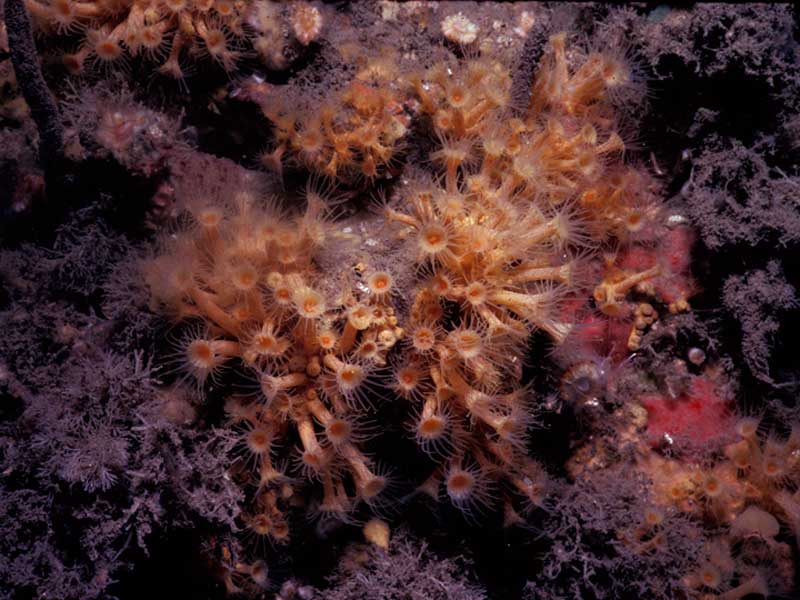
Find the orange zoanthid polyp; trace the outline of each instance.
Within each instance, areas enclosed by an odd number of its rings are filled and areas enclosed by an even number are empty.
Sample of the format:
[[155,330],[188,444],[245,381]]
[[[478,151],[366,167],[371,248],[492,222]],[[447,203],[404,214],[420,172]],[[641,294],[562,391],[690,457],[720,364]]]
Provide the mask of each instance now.
[[475,488],[476,482],[473,474],[462,469],[453,469],[448,475],[446,485],[448,493],[456,503],[462,503],[467,501]]
[[231,17],[233,14],[235,9],[233,0],[216,0],[214,3],[214,9],[216,13],[223,17]]
[[745,439],[752,439],[757,437],[760,420],[752,417],[748,417],[740,419],[736,426],[736,433]]
[[443,416],[435,414],[427,417],[421,418],[417,426],[417,432],[419,437],[428,440],[433,440],[438,438],[443,435],[446,429],[446,420]]
[[321,13],[319,9],[302,0],[295,3],[290,19],[294,34],[300,43],[305,47],[317,39],[320,34],[324,21]]
[[235,288],[241,291],[249,291],[255,289],[259,280],[259,276],[257,270],[253,267],[249,265],[242,265],[235,268],[232,273],[231,279]]
[[336,378],[342,392],[346,394],[351,393],[357,389],[362,383],[365,377],[364,369],[360,366],[355,364],[343,364],[336,372]]
[[275,354],[279,346],[278,340],[275,336],[268,333],[261,333],[254,336],[253,344],[257,351],[262,354],[269,355]]
[[282,282],[274,288],[274,297],[276,301],[276,304],[281,305],[287,306],[291,303],[292,299],[292,295],[291,288],[286,284]]
[[447,228],[442,224],[435,222],[431,222],[424,225],[420,230],[418,234],[418,247],[421,253],[425,256],[433,259],[443,254],[448,250],[450,242],[450,235]]
[[362,497],[366,500],[372,500],[382,492],[386,488],[387,482],[386,478],[382,476],[376,476],[363,483],[359,491]]
[[255,362],[260,359],[271,360],[279,360],[284,357],[290,346],[290,341],[286,338],[280,336],[276,327],[272,322],[265,322],[252,336],[250,340],[249,350],[251,355],[245,354],[245,359]]
[[418,368],[412,365],[406,365],[399,368],[396,372],[396,386],[403,394],[408,395],[414,393],[418,388],[421,382],[422,375]]
[[214,367],[217,359],[212,347],[211,343],[207,340],[198,339],[191,342],[187,348],[186,353],[191,366],[200,370],[210,369]]
[[239,351],[238,343],[215,339],[208,339],[200,337],[189,337],[185,346],[184,363],[186,371],[195,378],[199,385],[203,385],[208,377],[213,377],[226,362]]
[[246,439],[247,447],[254,455],[259,456],[270,451],[271,443],[271,436],[269,431],[261,426],[248,432]]
[[333,419],[325,426],[325,433],[328,440],[334,445],[342,444],[350,441],[352,430],[352,425],[346,419],[336,418],[338,419]]
[[698,573],[703,585],[709,588],[714,589],[718,588],[722,581],[722,577],[718,568],[711,564],[705,564],[699,569]]
[[266,514],[261,513],[253,516],[249,521],[248,525],[251,530],[258,535],[265,536],[270,533],[271,525],[271,521]]
[[69,31],[74,24],[77,16],[77,9],[74,0],[55,0],[52,5],[53,11],[52,10],[53,19],[61,31]]
[[348,318],[348,324],[352,325],[357,330],[362,331],[367,329],[370,325],[372,323],[373,317],[372,311],[362,304],[357,304],[349,311]]
[[223,212],[219,207],[213,206],[205,206],[197,211],[197,219],[201,226],[208,228],[214,228],[219,226],[223,218]]
[[375,362],[379,356],[379,344],[374,340],[365,340],[358,345],[355,352],[358,357],[365,360]]
[[295,290],[292,294],[292,299],[298,315],[303,318],[310,319],[316,319],[322,316],[325,311],[325,301],[322,295],[318,292],[309,287],[305,286]]
[[187,6],[189,0],[164,0],[164,3],[168,9],[176,13],[184,10]]
[[139,34],[139,40],[144,48],[150,51],[155,51],[163,44],[163,36],[158,28],[153,26],[147,26],[142,28]]
[[392,291],[393,281],[391,274],[385,271],[379,271],[369,275],[367,279],[367,284],[371,293],[378,295],[388,294]]
[[411,332],[411,342],[415,351],[422,353],[426,353],[432,351],[436,344],[437,339],[436,330],[432,327],[424,325],[419,325]]
[[484,304],[487,300],[487,290],[485,284],[479,281],[474,281],[468,285],[464,292],[464,296],[467,302],[474,306],[479,306]]
[[479,467],[472,465],[465,467],[457,461],[451,461],[445,477],[445,491],[452,502],[469,516],[474,517],[491,499],[491,494],[487,486],[487,481],[484,474]]
[[431,288],[438,296],[445,296],[452,292],[452,284],[450,279],[446,273],[440,271],[433,276],[430,281]]
[[326,329],[319,332],[318,337],[318,342],[320,346],[323,350],[329,351],[334,349],[338,340],[338,336],[332,330]]
[[449,334],[448,338],[454,350],[462,359],[467,360],[477,358],[481,355],[484,350],[484,343],[483,338],[480,332],[473,329],[466,328],[456,330]]
[[118,60],[123,55],[123,50],[119,43],[112,39],[105,38],[101,39],[98,39],[94,47],[94,51],[99,60],[106,62],[110,62]]

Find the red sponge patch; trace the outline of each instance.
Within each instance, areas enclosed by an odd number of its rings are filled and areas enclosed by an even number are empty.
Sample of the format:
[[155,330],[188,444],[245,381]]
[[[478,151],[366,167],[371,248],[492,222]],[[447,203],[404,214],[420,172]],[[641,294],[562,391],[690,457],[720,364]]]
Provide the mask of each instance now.
[[654,445],[661,443],[668,437],[677,442],[697,447],[712,445],[720,442],[728,436],[733,426],[734,420],[730,407],[730,401],[718,393],[712,380],[705,377],[695,377],[687,394],[677,398],[658,396],[648,396],[641,398],[640,402],[648,412],[648,425],[647,432],[649,441]]

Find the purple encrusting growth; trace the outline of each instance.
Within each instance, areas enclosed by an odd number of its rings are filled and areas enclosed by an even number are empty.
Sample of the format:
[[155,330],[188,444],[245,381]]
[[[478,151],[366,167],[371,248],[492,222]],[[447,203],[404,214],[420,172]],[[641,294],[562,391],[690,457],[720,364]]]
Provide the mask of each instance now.
[[328,578],[329,588],[322,591],[317,591],[318,597],[328,600],[349,600],[355,598],[370,598],[376,600],[394,600],[400,593],[405,598],[439,600],[484,600],[488,597],[483,589],[468,579],[469,564],[462,559],[448,559],[439,557],[425,544],[406,531],[398,531],[388,551],[373,546],[355,545],[346,549],[337,568]]
[[[664,538],[644,555],[624,538],[622,532],[630,532],[639,517],[652,506],[648,483],[635,474],[615,469],[600,475],[577,479],[574,484],[566,487],[550,509],[546,523],[547,535],[553,539],[553,548],[544,559],[541,578],[527,585],[530,600],[548,600],[556,598],[617,598],[633,590],[649,598],[664,600],[676,598],[681,592],[680,577],[702,558],[702,546],[707,541],[701,528],[678,512],[666,513],[663,525]],[[594,538],[609,540],[606,545],[597,548],[583,540]]]
[[767,381],[772,381],[769,367],[773,341],[781,326],[781,317],[798,306],[797,290],[785,280],[779,260],[773,260],[767,264],[766,269],[750,271],[743,275],[731,275],[725,282],[723,289],[723,303],[741,324],[742,338],[742,352],[749,368],[756,376]]
[[641,57],[654,67],[656,76],[669,76],[658,69],[668,58],[677,58],[698,74],[710,76],[735,68],[766,82],[777,93],[784,92],[783,86],[796,87],[800,82],[796,67],[796,47],[793,38],[797,25],[790,4],[773,5],[754,3],[743,4],[735,8],[723,3],[701,3],[688,8],[674,7],[664,4],[652,7],[644,14],[632,7],[593,7],[602,12],[608,11],[597,23],[597,36],[603,37],[625,33],[632,44],[637,47]]
[[757,245],[762,242],[784,247],[796,245],[800,240],[800,176],[785,172],[774,164],[774,140],[764,138],[748,149],[741,141],[710,136],[693,162],[694,168],[683,192],[692,221],[696,224],[706,245],[715,251],[737,244]]
[[0,424],[0,524],[0,568],[0,597],[107,597],[104,591],[135,556],[151,547],[153,532],[204,522],[213,527],[235,528],[239,490],[222,476],[233,442],[226,430],[187,428],[196,417],[195,400],[189,392],[160,388],[150,360],[133,343],[142,341],[128,330],[125,337],[113,341],[128,318],[144,319],[141,325],[148,328],[146,312],[132,316],[121,303],[114,307],[119,319],[106,318],[85,307],[85,299],[107,283],[118,295],[128,282],[110,273],[115,264],[124,264],[131,243],[97,224],[95,212],[85,211],[59,233],[52,252],[31,245],[0,255],[0,279],[10,302],[0,313],[4,333],[0,341],[0,392],[3,398],[3,420]]

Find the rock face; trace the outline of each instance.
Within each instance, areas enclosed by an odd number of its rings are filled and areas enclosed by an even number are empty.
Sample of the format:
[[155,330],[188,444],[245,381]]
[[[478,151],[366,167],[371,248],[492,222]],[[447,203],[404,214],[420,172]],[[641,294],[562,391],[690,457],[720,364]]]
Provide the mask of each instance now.
[[9,16],[0,27],[0,297],[0,598],[267,597],[283,598],[642,598],[704,600],[792,594],[800,534],[798,372],[791,345],[796,326],[800,213],[797,10],[789,6],[702,4],[691,8],[481,2],[273,2],[265,0],[6,0]]

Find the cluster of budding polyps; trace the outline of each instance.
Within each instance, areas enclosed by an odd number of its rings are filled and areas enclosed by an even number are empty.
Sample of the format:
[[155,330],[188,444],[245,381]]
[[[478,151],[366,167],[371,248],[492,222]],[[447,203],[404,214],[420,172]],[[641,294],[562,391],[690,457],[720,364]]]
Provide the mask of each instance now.
[[[554,37],[533,86],[530,107],[522,114],[510,111],[511,78],[506,67],[486,57],[439,65],[408,79],[442,146],[432,156],[445,170],[439,183],[423,182],[410,185],[399,202],[388,206],[386,215],[412,243],[419,264],[427,265],[427,276],[417,289],[407,324],[406,388],[418,407],[414,431],[420,447],[441,458],[441,465],[423,488],[437,494],[441,482],[453,502],[468,509],[487,500],[494,483],[504,480],[530,504],[539,504],[546,481],[541,468],[526,455],[526,431],[530,421],[529,392],[518,383],[530,331],[542,330],[558,345],[569,338],[575,325],[559,318],[561,301],[570,296],[585,297],[584,267],[596,248],[628,222],[640,227],[644,202],[635,194],[615,190],[632,179],[617,176],[624,168],[621,155],[624,145],[615,128],[611,101],[630,76],[622,61],[594,53],[572,74],[567,65],[563,34]],[[615,196],[616,204],[596,202],[601,190]]]
[[316,285],[320,280],[312,259],[329,235],[325,204],[319,195],[309,190],[305,212],[293,219],[258,205],[249,193],[237,193],[226,206],[194,199],[188,205],[193,225],[168,239],[165,252],[148,263],[145,270],[154,301],[179,321],[195,320],[201,325],[181,344],[182,367],[202,383],[227,367],[243,367],[257,383],[253,394],[230,398],[225,406],[231,421],[241,432],[242,464],[249,467],[249,479],[256,487],[254,511],[248,522],[254,532],[280,540],[289,535],[281,507],[294,493],[285,472],[272,461],[277,446],[288,441],[292,428],[299,442],[295,455],[295,470],[321,483],[323,494],[317,511],[345,518],[359,501],[374,502],[387,484],[387,479],[357,446],[367,433],[356,417],[372,399],[367,390],[371,375],[386,364],[386,355],[401,335],[391,303],[394,282],[388,272],[363,270],[361,284],[350,288],[345,281],[331,283],[326,292]]
[[734,423],[733,430],[720,432],[730,441],[709,456],[678,459],[664,457],[649,449],[641,448],[638,464],[630,471],[639,471],[651,481],[651,495],[654,505],[644,526],[618,534],[628,543],[646,553],[655,548],[664,549],[665,541],[662,533],[666,514],[683,515],[697,520],[709,535],[698,566],[684,576],[682,583],[690,598],[725,600],[739,600],[752,594],[766,597],[793,587],[794,571],[791,547],[777,539],[783,525],[800,539],[800,494],[796,491],[800,480],[800,428],[795,423],[787,436],[764,433],[759,418],[745,417]]
[[[193,200],[187,203],[194,225],[176,237],[147,270],[153,296],[179,320],[198,319],[206,328],[183,347],[184,365],[201,382],[233,363],[246,366],[259,379],[258,399],[231,398],[226,409],[241,431],[258,492],[251,528],[279,539],[287,533],[280,506],[293,495],[281,469],[273,463],[273,447],[293,429],[299,442],[296,465],[323,487],[319,511],[345,516],[359,500],[374,502],[387,480],[357,447],[363,432],[352,415],[373,396],[366,388],[370,373],[386,364],[388,353],[402,336],[389,387],[414,406],[413,434],[421,447],[441,463],[420,488],[437,497],[442,484],[452,502],[469,513],[490,501],[501,480],[530,506],[540,504],[547,478],[539,465],[526,454],[526,434],[531,419],[530,392],[519,384],[530,331],[542,330],[558,345],[569,339],[576,325],[562,315],[562,299],[587,297],[585,264],[602,242],[625,231],[636,232],[647,215],[646,202],[630,188],[634,177],[620,177],[624,144],[615,130],[611,101],[628,76],[622,61],[591,54],[573,74],[567,66],[563,36],[556,36],[533,85],[530,107],[522,114],[511,111],[509,70],[495,60],[480,58],[440,65],[406,79],[416,97],[418,115],[427,116],[442,145],[432,156],[445,170],[440,184],[420,181],[400,191],[400,201],[386,208],[386,216],[413,247],[412,256],[427,275],[403,303],[409,310],[399,329],[391,294],[398,292],[391,273],[362,268],[362,284],[332,291],[330,274],[317,272],[313,257],[326,251],[330,233],[321,197],[310,192],[304,214],[291,219],[240,194],[223,205]],[[278,129],[314,170],[344,167],[343,156],[363,165],[368,154],[353,151],[353,135],[361,123],[385,123],[399,136],[406,130],[377,77],[355,80],[356,87],[371,82],[370,93],[362,97],[348,87],[348,118],[340,120],[328,110],[319,113],[317,154],[297,140],[311,132],[298,127],[290,112],[272,115]],[[360,141],[389,146],[398,140],[372,137]],[[507,516],[516,515],[511,492],[506,493]],[[606,193],[615,201],[597,202]]]
[[[185,74],[181,63],[187,58],[210,57],[228,71],[234,70],[238,60],[247,54],[248,47],[252,45],[264,58],[281,52],[287,32],[275,32],[281,21],[278,6],[264,0],[254,2],[242,0],[26,0],[26,6],[40,28],[65,35],[80,33],[84,38],[77,51],[64,55],[64,64],[72,73],[82,73],[88,61],[104,66],[119,65],[129,58],[141,56],[160,61],[159,72],[179,79]],[[299,44],[308,45],[319,36],[323,22],[319,9],[305,2],[297,2],[292,5],[288,19],[288,25]]]
[[[298,108],[297,99],[279,94],[279,89],[262,84],[249,85],[248,94],[259,104],[265,116],[273,125],[275,148],[263,156],[262,160],[267,167],[279,170],[286,159],[313,172],[340,179],[366,178],[371,179],[383,174],[395,162],[411,120],[405,109],[405,95],[392,77],[396,70],[394,60],[389,56],[369,59],[345,88],[329,95],[315,107]],[[355,55],[362,51],[354,49],[351,54]]]

